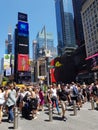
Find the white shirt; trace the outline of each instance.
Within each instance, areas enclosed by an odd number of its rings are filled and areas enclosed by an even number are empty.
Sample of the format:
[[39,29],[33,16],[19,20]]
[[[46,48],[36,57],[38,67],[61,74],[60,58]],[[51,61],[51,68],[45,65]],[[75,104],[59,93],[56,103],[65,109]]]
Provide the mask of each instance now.
[[51,95],[52,97],[55,96],[57,97],[57,92],[56,88],[52,89],[54,88],[51,88],[51,93],[52,91]]
[[1,93],[0,94],[0,102],[1,106],[5,101],[5,97],[4,99],[5,92]]

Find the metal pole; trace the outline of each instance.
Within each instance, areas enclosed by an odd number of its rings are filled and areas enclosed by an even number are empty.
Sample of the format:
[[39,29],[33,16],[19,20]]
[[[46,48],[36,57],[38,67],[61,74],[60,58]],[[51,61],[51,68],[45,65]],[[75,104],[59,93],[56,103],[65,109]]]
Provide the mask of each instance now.
[[51,103],[49,103],[49,121],[52,121],[53,120],[52,107]]
[[92,96],[91,101],[91,108],[93,111],[95,107],[94,104],[94,98]]
[[17,129],[18,127],[18,109],[19,108],[15,107],[14,112],[14,129]]
[[47,86],[49,86],[49,70],[48,65],[49,61],[49,57],[46,57],[46,70],[47,82]]
[[77,115],[76,103],[75,99],[73,102],[73,107],[74,115]]

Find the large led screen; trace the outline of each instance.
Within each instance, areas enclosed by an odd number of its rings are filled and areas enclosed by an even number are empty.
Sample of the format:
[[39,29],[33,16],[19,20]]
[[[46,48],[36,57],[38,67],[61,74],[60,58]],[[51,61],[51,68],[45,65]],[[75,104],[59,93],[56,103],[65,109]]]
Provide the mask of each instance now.
[[28,71],[29,69],[29,56],[24,54],[18,54],[18,71]]
[[28,23],[19,21],[18,24],[18,35],[21,36],[28,36],[29,31],[28,30]]
[[18,13],[18,20],[25,21],[27,21],[27,14],[26,14],[19,12]]
[[10,58],[10,54],[4,54],[4,70],[8,69],[9,68],[11,63],[10,64],[11,59]]
[[98,70],[98,53],[95,54],[85,59],[89,62],[91,69],[92,70]]

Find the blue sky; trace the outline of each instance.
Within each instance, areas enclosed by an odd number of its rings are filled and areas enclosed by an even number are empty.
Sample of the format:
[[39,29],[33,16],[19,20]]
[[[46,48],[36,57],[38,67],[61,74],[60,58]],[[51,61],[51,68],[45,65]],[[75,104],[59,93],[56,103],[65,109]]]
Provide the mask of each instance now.
[[[37,32],[41,30],[44,25],[46,26],[46,31],[49,32],[53,33],[54,40],[54,44],[56,47],[57,43],[57,36],[55,12],[55,5],[54,0],[2,0],[0,4],[0,48],[2,48],[0,52],[1,58],[5,52],[4,45],[5,47],[5,41],[7,38],[8,30],[10,26],[13,34],[15,27],[15,26],[17,23],[17,18],[18,12],[22,12],[28,14],[29,31],[30,45],[31,46],[32,41],[36,38]],[[71,10],[71,7],[69,6],[67,6],[67,4],[70,5],[71,0],[65,0],[67,1],[66,4],[67,9]]]

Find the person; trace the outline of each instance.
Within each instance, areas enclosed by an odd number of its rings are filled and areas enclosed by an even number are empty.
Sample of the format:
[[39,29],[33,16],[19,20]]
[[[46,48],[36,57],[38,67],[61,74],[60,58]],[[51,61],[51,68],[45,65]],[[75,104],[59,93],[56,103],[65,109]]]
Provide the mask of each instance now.
[[83,85],[82,86],[82,93],[84,101],[84,104],[87,100],[87,93],[86,88],[87,88],[85,84]]
[[71,87],[71,98],[73,102],[75,99],[78,109],[79,110],[80,110],[79,97],[79,93],[78,89],[77,84],[76,85],[73,81]]
[[66,104],[68,101],[68,91],[66,91],[65,87],[64,83],[62,86],[61,84],[61,92],[60,90],[58,96],[59,94],[60,105],[61,103],[62,114],[62,118],[65,122],[67,119],[65,115],[66,109]]
[[25,87],[22,87],[18,93],[16,103],[17,103],[17,107],[18,107],[20,112],[22,112],[22,109],[24,105],[24,101],[23,100],[26,94],[25,91]]
[[2,111],[5,100],[5,96],[4,98],[5,93],[6,92],[4,92],[2,87],[0,87],[0,124],[2,122],[2,118],[3,112]]
[[59,104],[58,104],[57,91],[56,84],[53,84],[51,88],[50,87],[50,92],[52,104],[52,110],[55,104],[56,106],[56,110],[57,108],[58,115],[60,115]]
[[31,94],[32,108],[32,115],[33,119],[37,119],[37,113],[38,103],[37,92],[37,88],[35,87],[34,86],[32,90],[30,90]]
[[39,92],[40,104],[40,110],[43,110],[44,102],[44,93],[41,87]]
[[6,101],[6,105],[8,108],[8,122],[10,123],[14,121],[14,115],[13,110],[16,103],[16,90],[14,88],[13,82],[9,82],[7,83],[8,89],[5,94]]

